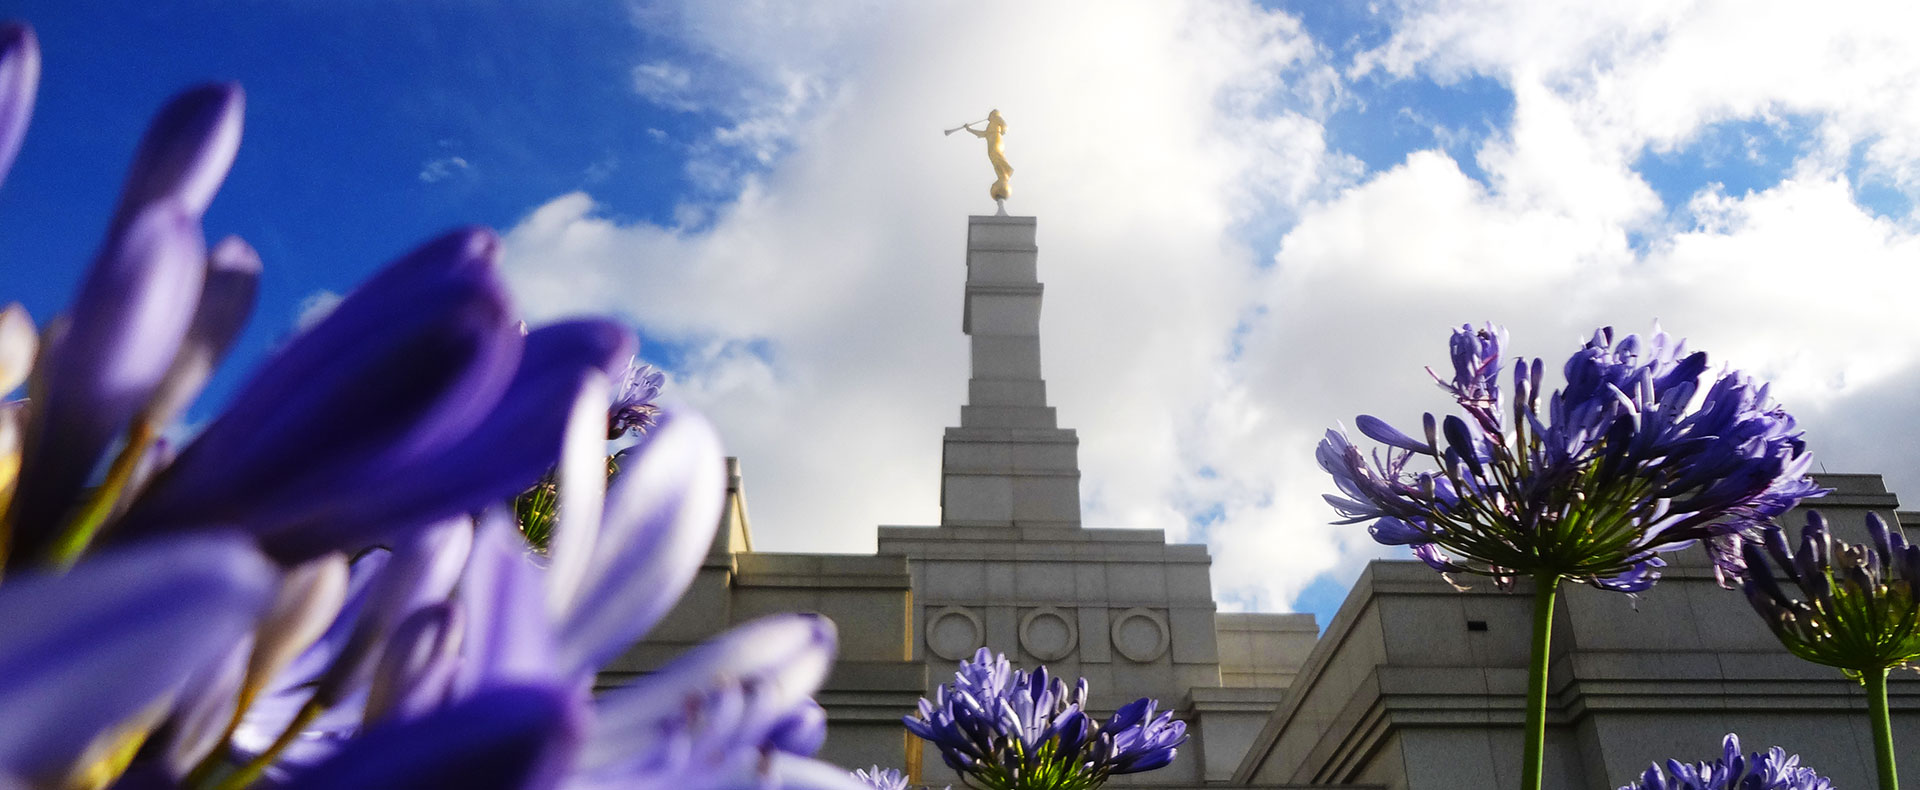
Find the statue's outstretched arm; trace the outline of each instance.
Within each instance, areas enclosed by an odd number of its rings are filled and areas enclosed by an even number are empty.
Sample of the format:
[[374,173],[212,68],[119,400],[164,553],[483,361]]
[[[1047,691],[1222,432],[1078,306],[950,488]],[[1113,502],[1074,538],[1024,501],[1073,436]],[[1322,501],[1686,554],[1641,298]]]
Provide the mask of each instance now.
[[970,124],[962,127],[971,134],[982,139],[988,137],[987,132],[974,129]]

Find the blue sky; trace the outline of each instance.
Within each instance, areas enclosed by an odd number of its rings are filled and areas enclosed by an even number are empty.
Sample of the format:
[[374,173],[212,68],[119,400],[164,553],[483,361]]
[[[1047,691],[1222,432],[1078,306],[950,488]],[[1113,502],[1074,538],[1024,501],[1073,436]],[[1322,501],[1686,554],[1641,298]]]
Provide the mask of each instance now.
[[1489,319],[1512,325],[1521,353],[1557,356],[1599,322],[1643,329],[1654,320],[1779,383],[1835,471],[1879,471],[1920,495],[1920,469],[1876,437],[1920,424],[1902,395],[1920,376],[1920,338],[1892,295],[1913,284],[1919,63],[1886,20],[1899,6],[1847,5],[1810,20],[1787,5],[1621,3],[1553,15],[1520,3],[1103,3],[1097,7],[826,2],[797,7],[661,2],[190,2],[119,7],[27,0],[6,11],[35,25],[45,56],[38,108],[22,154],[0,193],[0,279],[39,322],[59,312],[92,251],[144,120],[171,92],[204,79],[239,80],[248,96],[241,156],[207,219],[209,236],[243,235],[267,262],[258,315],[194,416],[203,419],[312,305],[344,291],[411,245],[455,224],[489,224],[507,233],[507,273],[531,318],[608,311],[632,321],[681,399],[712,414],[746,466],[760,546],[788,550],[870,551],[874,525],[937,521],[937,440],[965,393],[957,267],[963,214],[989,212],[974,144],[930,133],[1001,107],[1013,125],[1008,147],[1020,174],[1011,210],[1041,217],[1049,388],[1065,425],[1080,429],[1089,524],[1159,528],[1214,547],[1217,586],[1229,606],[1314,611],[1324,623],[1365,559],[1387,555],[1354,527],[1330,527],[1310,449],[1318,431],[1366,409],[1403,421],[1437,404],[1419,368],[1439,361],[1447,326]]

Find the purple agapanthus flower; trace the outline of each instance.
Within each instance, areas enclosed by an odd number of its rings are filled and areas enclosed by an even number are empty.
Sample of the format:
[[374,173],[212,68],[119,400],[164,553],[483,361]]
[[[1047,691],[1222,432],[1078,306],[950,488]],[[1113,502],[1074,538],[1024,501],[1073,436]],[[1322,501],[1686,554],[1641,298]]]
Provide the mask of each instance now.
[[665,381],[664,373],[636,359],[631,360],[615,387],[615,396],[609,412],[608,439],[617,439],[626,435],[645,432],[656,424],[661,409],[653,402],[658,398]]
[[1798,755],[1787,755],[1783,749],[1776,746],[1765,752],[1743,753],[1737,736],[1729,733],[1723,741],[1723,753],[1717,761],[1689,764],[1668,760],[1664,772],[1658,764],[1649,767],[1639,780],[1624,786],[1619,790],[1831,790],[1832,784],[1810,768],[1800,766]]
[[[261,783],[312,790],[454,786],[485,790],[673,786],[677,790],[858,789],[843,770],[804,758],[824,741],[824,712],[811,698],[832,663],[835,631],[824,618],[797,615],[752,622],[688,653],[633,685],[593,698],[595,672],[662,618],[697,571],[722,508],[726,474],[716,435],[697,415],[661,412],[608,490],[605,434],[615,371],[634,351],[631,333],[614,323],[587,319],[524,331],[495,269],[500,240],[487,229],[460,229],[419,247],[355,290],[325,319],[276,353],[177,456],[158,438],[206,380],[251,310],[261,260],[237,238],[207,246],[200,222],[239,146],[243,97],[235,85],[203,85],[169,101],[142,139],[104,241],[74,303],[34,353],[30,323],[18,309],[0,310],[0,382],[9,393],[30,363],[32,400],[0,409],[0,711],[0,787],[243,788]],[[0,183],[30,113],[40,55],[30,30],[0,26]],[[554,468],[563,502],[550,556],[537,565],[504,514],[505,500]]]
[[[1863,545],[1833,540],[1823,515],[1810,510],[1797,553],[1790,549],[1783,530],[1776,526],[1763,531],[1761,542],[1744,545],[1747,566],[1742,585],[1750,602],[1782,644],[1799,658],[1839,669],[1863,686],[1881,786],[1888,789],[1897,786],[1897,750],[1893,738],[1888,693],[1888,673],[1897,667],[1920,668],[1920,547],[1909,543],[1897,525],[1888,525],[1875,513],[1865,519],[1871,543]],[[1787,592],[1775,572],[1797,586],[1797,595]]]
[[[1789,651],[1806,660],[1841,669],[1854,678],[1895,668],[1920,665],[1920,547],[1910,544],[1898,528],[1890,528],[1876,513],[1866,516],[1872,543],[1862,545],[1833,540],[1824,516],[1810,511],[1797,552],[1791,549],[1783,530],[1776,526],[1762,531],[1762,541],[1745,545],[1747,571],[1741,583],[1754,608]],[[1795,591],[1784,589],[1776,574],[1795,585]]]
[[871,790],[907,790],[908,784],[908,777],[899,770],[890,768],[882,768],[876,765],[866,769],[855,769],[851,774]]
[[[1499,388],[1504,329],[1463,326],[1452,337],[1453,376],[1435,377],[1460,406],[1466,417],[1425,415],[1420,432],[1408,434],[1370,415],[1355,419],[1359,432],[1387,446],[1368,457],[1339,430],[1329,431],[1316,452],[1320,466],[1332,475],[1341,494],[1326,497],[1347,523],[1371,522],[1370,532],[1381,544],[1409,546],[1417,557],[1439,570],[1489,575],[1505,586],[1516,576],[1547,574],[1632,593],[1652,586],[1665,563],[1655,554],[1706,541],[1722,574],[1739,573],[1739,540],[1807,497],[1824,494],[1806,475],[1812,461],[1792,417],[1768,397],[1767,387],[1735,371],[1710,371],[1706,355],[1659,331],[1645,338],[1602,329],[1563,365],[1566,385],[1550,394],[1543,392],[1543,361],[1516,359],[1509,394]],[[1416,456],[1431,468],[1412,468]]]
[[917,715],[903,719],[909,731],[939,748],[944,762],[960,774],[966,783],[980,790],[1081,790],[1100,787],[1110,776],[1148,771],[1168,765],[1185,739],[1185,723],[1174,719],[1170,712],[1156,712],[1157,702],[1145,697],[1122,707],[1104,723],[1085,713],[1088,684],[1083,678],[1071,688],[1041,667],[1030,673],[1012,668],[1007,658],[982,647],[971,661],[961,663],[953,682],[940,685],[933,700],[921,699]]

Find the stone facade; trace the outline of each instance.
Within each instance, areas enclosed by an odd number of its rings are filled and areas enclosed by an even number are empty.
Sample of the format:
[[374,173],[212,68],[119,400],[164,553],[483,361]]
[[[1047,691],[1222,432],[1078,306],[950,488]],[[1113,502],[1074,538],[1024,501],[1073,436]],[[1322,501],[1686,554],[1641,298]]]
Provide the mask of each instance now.
[[[1779,744],[1843,788],[1873,787],[1873,760],[1861,688],[1836,671],[1799,660],[1783,650],[1740,592],[1720,589],[1702,549],[1666,554],[1672,563],[1657,586],[1636,598],[1582,586],[1562,586],[1550,669],[1546,786],[1563,790],[1612,790],[1637,777],[1650,763],[1676,758],[1691,762],[1714,758],[1725,733],[1738,733],[1749,750]],[[1272,714],[1233,776],[1234,784],[1370,784],[1396,790],[1518,787],[1532,607],[1528,595],[1501,593],[1477,579],[1462,593],[1418,561],[1372,562],[1333,619],[1282,703]],[[1897,502],[1875,475],[1820,475],[1819,481],[1837,490],[1817,503],[1842,539],[1864,543],[1866,511],[1905,522],[1911,536],[1920,514],[1894,512]],[[1889,685],[1902,779],[1920,784],[1920,676],[1900,671]],[[1804,525],[1804,516],[1793,512],[1782,522]]]
[[[838,624],[840,658],[819,700],[828,711],[829,733],[822,757],[844,766],[901,766],[919,784],[960,786],[958,778],[898,722],[982,645],[1008,655],[1017,665],[1090,680],[1093,712],[1101,716],[1140,696],[1153,696],[1188,723],[1191,739],[1172,766],[1113,784],[1151,787],[1378,788],[1385,790],[1490,790],[1517,786],[1531,599],[1480,583],[1463,594],[1419,562],[1377,561],[1364,573],[1323,635],[1311,615],[1219,613],[1212,597],[1209,554],[1202,545],[1169,545],[1161,530],[1085,528],[1081,522],[1076,433],[1058,425],[1041,373],[1036,223],[1032,217],[970,217],[962,329],[971,339],[969,398],[944,438],[939,526],[881,526],[874,555],[778,554],[754,551],[738,463],[730,461],[729,503],[708,559],[677,610],[603,678],[615,686],[737,622],[778,611],[818,611]],[[1658,758],[1707,759],[1727,731],[1739,732],[1751,748],[1781,743],[1843,787],[1869,787],[1872,761],[1859,688],[1832,671],[1796,660],[1778,646],[1740,594],[1719,589],[1702,550],[1676,553],[1662,583],[1638,598],[1570,586],[1560,598],[1550,685],[1548,786],[1565,790],[1608,790],[1627,782]],[[1873,475],[1822,475],[1837,492],[1818,504],[1855,541],[1868,510],[1917,525]],[[1904,778],[1920,787],[1920,682],[1907,673],[1891,684]]]
[[1114,783],[1193,788],[1228,780],[1314,644],[1317,627],[1307,614],[1217,614],[1211,591],[1209,554],[1202,545],[1169,545],[1160,530],[1086,529],[1081,524],[1076,434],[1058,425],[1041,376],[1036,224],[1032,217],[971,217],[962,328],[972,341],[969,399],[945,435],[939,526],[879,528],[879,551],[873,555],[774,554],[754,551],[738,461],[732,463],[728,506],[706,564],[673,615],[618,662],[602,681],[614,686],[731,625],[773,611],[816,611],[834,620],[841,636],[840,658],[820,700],[829,713],[829,735],[822,757],[845,766],[903,766],[916,781],[936,786],[961,783],[937,756],[909,737],[898,722],[982,645],[1004,653],[1025,669],[1044,664],[1059,676],[1089,678],[1094,712],[1103,715],[1143,695],[1179,711],[1194,736],[1172,766],[1148,775],[1118,778]]

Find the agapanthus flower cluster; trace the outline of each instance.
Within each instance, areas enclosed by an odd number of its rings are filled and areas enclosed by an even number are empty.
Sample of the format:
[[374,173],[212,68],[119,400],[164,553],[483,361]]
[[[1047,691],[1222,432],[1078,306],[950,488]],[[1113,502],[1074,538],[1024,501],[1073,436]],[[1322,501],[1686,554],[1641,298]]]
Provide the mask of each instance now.
[[[1920,546],[1911,545],[1898,529],[1889,528],[1875,513],[1866,516],[1871,545],[1835,541],[1822,514],[1810,511],[1797,553],[1791,549],[1783,530],[1775,526],[1762,532],[1762,541],[1745,545],[1747,571],[1742,584],[1749,600],[1784,646],[1801,659],[1841,669],[1854,678],[1902,666],[1915,667],[1920,660]],[[1796,585],[1792,592],[1782,587],[1775,573]]]
[[[0,787],[241,789],[263,781],[293,790],[412,788],[859,788],[842,770],[805,759],[824,739],[824,713],[810,698],[831,665],[835,633],[823,618],[795,615],[758,621],[717,637],[630,686],[593,697],[595,672],[663,617],[699,568],[724,501],[724,460],[713,430],[695,414],[663,412],[609,486],[604,466],[613,377],[634,351],[632,333],[612,322],[585,319],[522,331],[495,267],[501,242],[483,228],[453,231],[405,255],[348,295],[331,314],[278,350],[177,455],[159,438],[200,389],[249,314],[262,261],[238,238],[207,245],[200,222],[240,144],[243,95],[235,85],[204,85],[163,107],[140,145],[104,241],[71,308],[37,339],[22,310],[0,311],[0,394],[12,392],[26,374],[29,398],[0,407],[0,712]],[[0,25],[0,183],[16,151],[32,104],[40,53],[27,27]],[[505,503],[551,468],[561,502],[548,558],[536,565]]]
[[1623,787],[1619,790],[1831,790],[1832,784],[1810,768],[1800,766],[1798,755],[1788,755],[1777,745],[1768,751],[1743,754],[1737,736],[1729,733],[1723,741],[1723,753],[1717,761],[1689,764],[1668,760],[1664,773],[1658,764],[1649,767],[1639,780]]
[[[1456,329],[1451,338],[1452,375],[1435,378],[1460,406],[1464,416],[1424,416],[1422,430],[1411,436],[1370,415],[1355,419],[1361,433],[1387,446],[1368,457],[1340,430],[1329,431],[1316,452],[1320,466],[1332,475],[1342,494],[1325,497],[1349,523],[1371,521],[1370,533],[1382,544],[1410,546],[1416,556],[1438,570],[1489,575],[1504,586],[1517,576],[1548,574],[1630,593],[1651,587],[1665,563],[1655,554],[1707,541],[1722,574],[1739,572],[1739,537],[1821,490],[1806,476],[1812,460],[1791,416],[1769,398],[1767,387],[1736,371],[1710,369],[1707,356],[1660,332],[1644,338],[1601,329],[1562,366],[1567,384],[1549,394],[1543,390],[1544,364],[1540,359],[1513,361],[1510,392],[1501,391],[1504,330],[1490,325]],[[1415,456],[1425,458],[1433,469],[1408,468]]]
[[1156,712],[1157,702],[1145,697],[1122,707],[1104,723],[1085,714],[1088,685],[1084,678],[1071,688],[1041,667],[1030,673],[1012,667],[1006,658],[982,647],[971,661],[961,663],[953,682],[938,687],[933,700],[921,699],[917,715],[904,718],[908,730],[938,747],[945,763],[960,774],[966,783],[981,790],[1082,790],[1101,786],[1110,776],[1148,771],[1168,765],[1185,739],[1185,724],[1166,712]]
[[617,439],[627,435],[643,433],[656,423],[661,413],[661,408],[653,402],[659,397],[666,374],[636,359],[630,360],[615,388],[615,396],[609,413],[608,440]]

